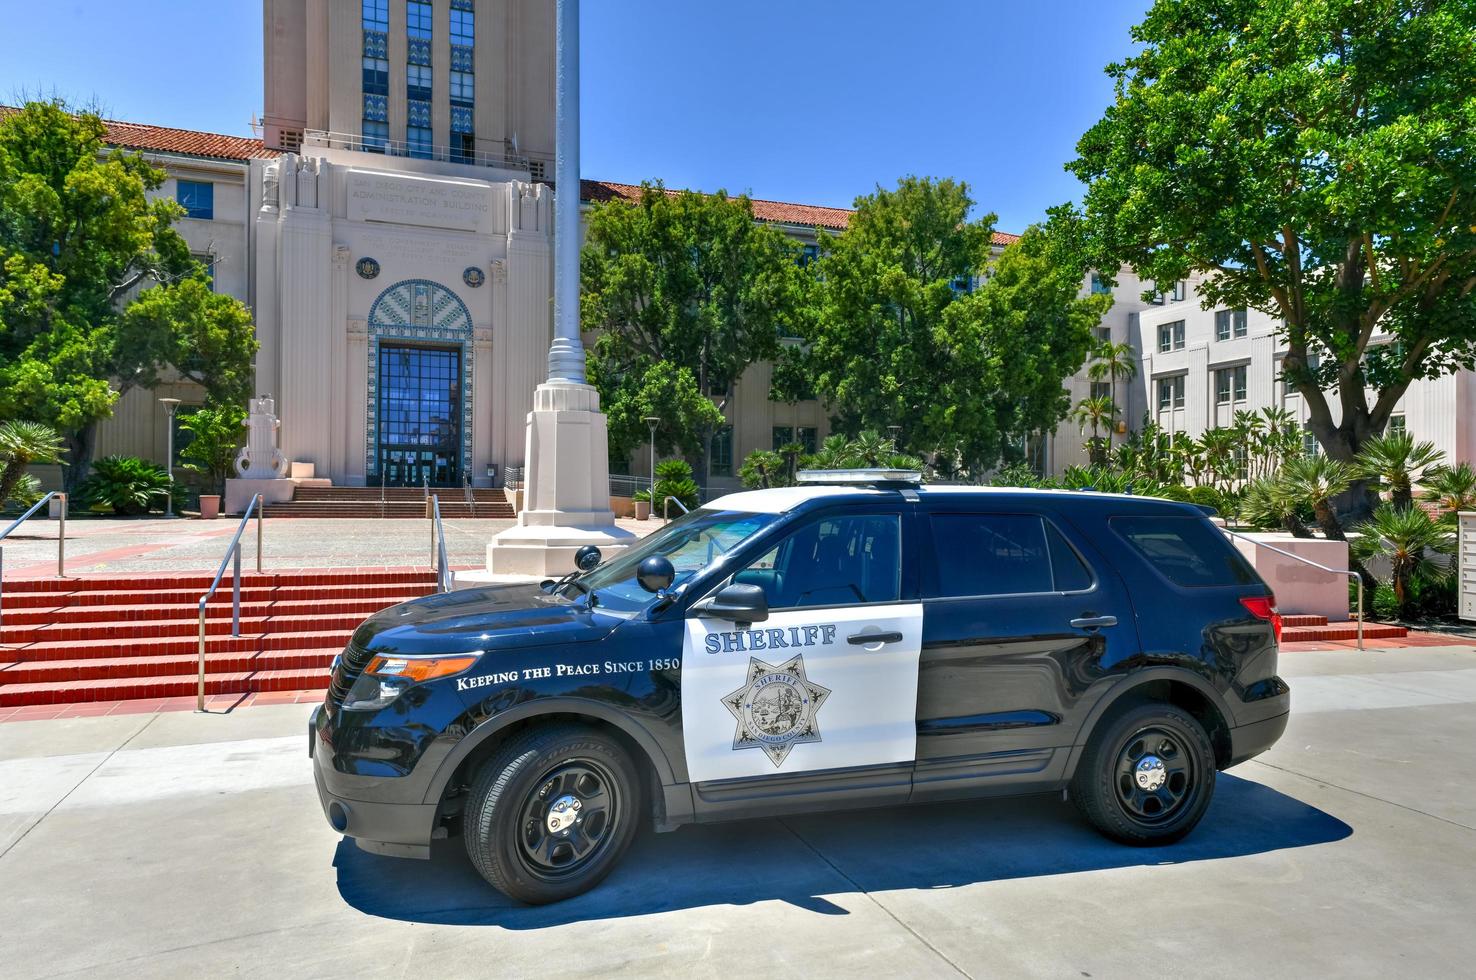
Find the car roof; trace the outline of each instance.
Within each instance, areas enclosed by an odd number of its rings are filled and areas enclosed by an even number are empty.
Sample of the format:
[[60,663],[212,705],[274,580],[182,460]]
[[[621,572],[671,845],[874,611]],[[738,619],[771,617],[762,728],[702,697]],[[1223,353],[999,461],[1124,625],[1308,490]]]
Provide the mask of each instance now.
[[[839,502],[848,499],[857,501],[897,495],[898,488],[821,484],[741,491],[717,498],[704,505],[707,509],[715,509],[774,514],[787,513],[817,501]],[[992,499],[999,503],[1009,499],[1040,498],[1075,504],[1091,502],[1130,502],[1136,505],[1163,505],[1173,509],[1201,513],[1192,505],[1154,497],[1073,490],[938,484],[924,484],[913,488],[921,498],[939,501],[964,500],[971,497]]]

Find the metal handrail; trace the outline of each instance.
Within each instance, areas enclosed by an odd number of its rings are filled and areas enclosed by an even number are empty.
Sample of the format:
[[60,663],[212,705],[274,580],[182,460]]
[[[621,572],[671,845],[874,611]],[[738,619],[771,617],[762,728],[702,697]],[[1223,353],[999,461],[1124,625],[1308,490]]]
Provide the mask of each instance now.
[[206,622],[207,602],[215,593],[228,564],[234,557],[233,578],[233,597],[232,636],[240,637],[241,543],[241,537],[254,511],[257,519],[256,550],[256,571],[259,575],[262,571],[263,514],[264,506],[263,494],[259,493],[253,495],[241,519],[211,584],[198,601],[198,645],[197,712],[205,712],[206,636]]
[[663,521],[669,521],[669,505],[675,502],[683,514],[690,513],[690,510],[677,498],[668,494],[663,500]]
[[[65,537],[68,495],[59,491],[53,491],[48,493],[16,519],[0,533],[0,543],[20,525],[53,499],[59,499],[61,503],[59,518],[57,563],[57,578],[64,577],[64,559]],[[3,620],[3,547],[0,547],[0,620]]]
[[463,484],[463,493],[464,501],[468,509],[468,515],[475,519],[475,496],[472,484],[469,475],[464,473],[462,482]]
[[1226,536],[1242,539],[1256,546],[1262,547],[1302,563],[1332,574],[1350,577],[1357,585],[1357,650],[1364,651],[1364,585],[1362,577],[1358,572],[1350,569],[1335,569],[1291,552],[1274,546],[1254,538],[1223,528],[1219,528]]
[[437,592],[451,592],[451,572],[447,555],[444,530],[439,503],[439,495],[433,495],[431,499],[432,511],[432,555],[431,564],[436,573]]

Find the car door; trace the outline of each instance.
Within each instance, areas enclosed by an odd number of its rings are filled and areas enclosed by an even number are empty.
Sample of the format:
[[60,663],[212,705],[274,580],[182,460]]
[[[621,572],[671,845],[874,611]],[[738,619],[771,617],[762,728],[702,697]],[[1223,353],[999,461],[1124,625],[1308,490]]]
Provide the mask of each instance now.
[[1037,775],[1044,784],[1053,780],[1092,703],[1087,690],[1102,677],[1101,663],[1116,661],[1136,646],[1136,629],[1124,586],[1115,570],[1072,525],[1041,509],[1023,507],[997,512],[938,509],[920,518],[920,535],[932,555],[923,561],[924,630],[919,672],[917,761],[913,799],[971,795],[998,775],[1017,785]]
[[[899,505],[828,513],[798,523],[780,542],[733,574],[732,581],[763,586],[770,607],[767,620],[744,625],[691,612],[686,620],[681,679],[683,737],[689,778],[694,783],[779,776],[911,762],[914,756],[917,673],[922,631],[922,607],[904,573],[904,511]],[[898,799],[906,795],[907,774],[903,771],[893,781]]]

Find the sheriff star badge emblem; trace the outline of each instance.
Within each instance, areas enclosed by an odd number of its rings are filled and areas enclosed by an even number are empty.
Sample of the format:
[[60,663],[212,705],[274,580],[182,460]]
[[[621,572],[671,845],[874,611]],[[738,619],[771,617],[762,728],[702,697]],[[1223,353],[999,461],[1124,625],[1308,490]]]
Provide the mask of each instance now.
[[821,741],[816,714],[831,692],[806,678],[803,656],[797,655],[779,666],[771,665],[757,658],[750,658],[745,685],[721,699],[737,723],[732,749],[737,749],[761,748],[777,768],[782,764],[794,745]]

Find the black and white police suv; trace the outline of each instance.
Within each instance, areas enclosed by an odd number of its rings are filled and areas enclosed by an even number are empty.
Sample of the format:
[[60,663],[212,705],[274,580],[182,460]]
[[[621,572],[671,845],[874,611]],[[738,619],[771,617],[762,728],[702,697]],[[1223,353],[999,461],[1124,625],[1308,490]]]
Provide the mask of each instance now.
[[361,625],[333,668],[329,693],[309,725],[317,785],[330,825],[373,853],[426,858],[432,841],[459,832],[476,869],[507,895],[535,904],[588,890],[612,869],[644,819],[663,831],[688,823],[775,814],[1066,790],[1088,820],[1113,840],[1140,845],[1174,842],[1194,828],[1210,803],[1217,773],[1270,748],[1286,727],[1290,691],[1276,674],[1279,621],[1272,593],[1202,511],[1186,504],[1127,495],[919,486],[915,473],[811,473],[800,487],[734,493],[687,514],[608,560],[581,553],[584,571],[551,582],[443,593],[389,608]]

